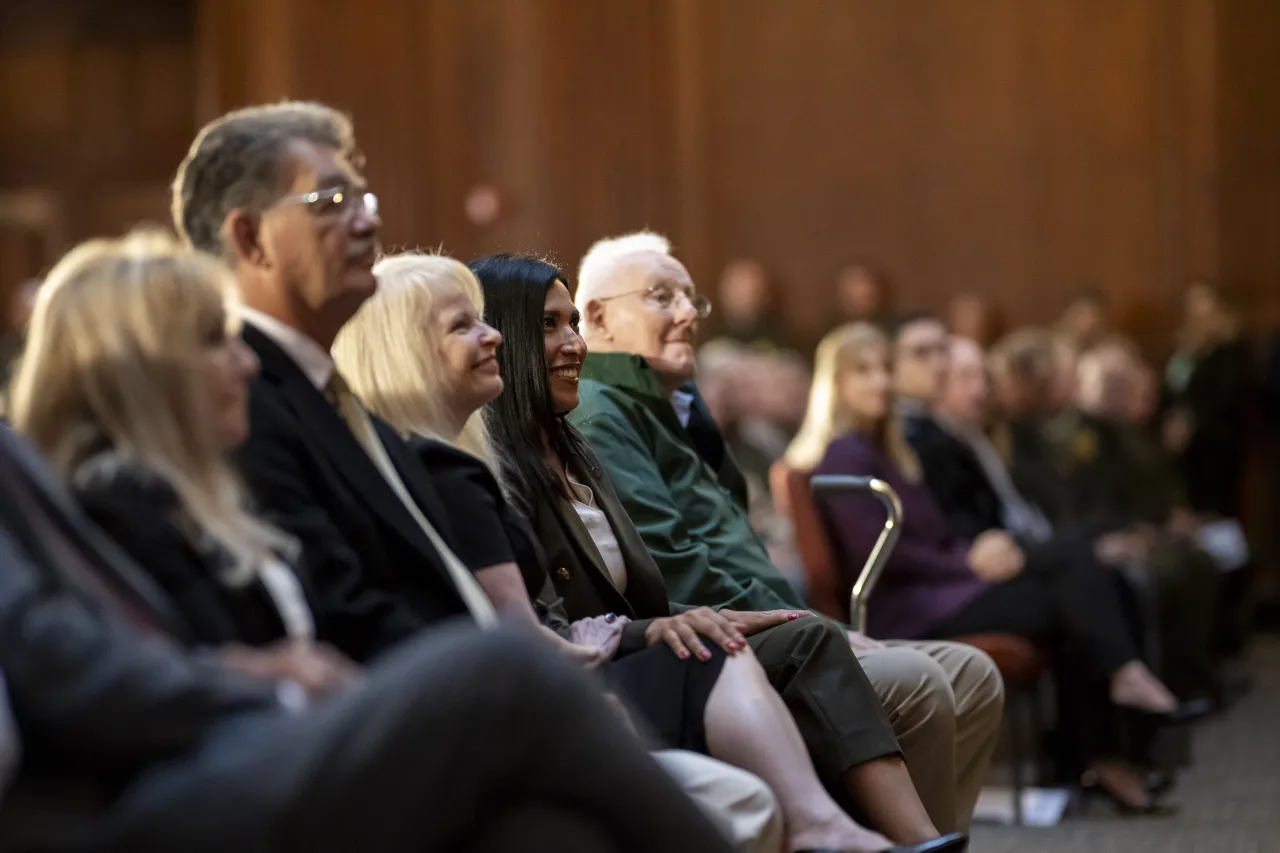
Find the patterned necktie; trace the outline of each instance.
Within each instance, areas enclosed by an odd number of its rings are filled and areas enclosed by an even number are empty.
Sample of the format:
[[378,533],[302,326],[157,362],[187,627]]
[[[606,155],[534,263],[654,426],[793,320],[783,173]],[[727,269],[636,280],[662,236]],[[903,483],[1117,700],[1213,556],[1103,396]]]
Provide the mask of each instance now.
[[412,498],[390,459],[369,415],[339,374],[335,372],[329,383],[328,392],[332,397],[342,418],[406,509],[418,524],[443,561],[449,575],[468,610],[481,628],[491,628],[497,624],[497,614],[489,600],[472,574],[440,536]]

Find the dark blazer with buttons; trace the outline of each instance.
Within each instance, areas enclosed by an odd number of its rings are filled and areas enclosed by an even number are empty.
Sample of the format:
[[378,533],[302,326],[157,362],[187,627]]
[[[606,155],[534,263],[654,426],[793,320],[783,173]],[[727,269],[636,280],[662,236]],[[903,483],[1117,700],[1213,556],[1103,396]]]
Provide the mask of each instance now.
[[669,601],[661,573],[638,531],[631,521],[598,460],[588,449],[583,458],[570,461],[570,470],[574,479],[591,489],[597,505],[609,521],[628,572],[626,594],[620,593],[611,580],[598,549],[570,501],[558,493],[537,495],[529,502],[533,509],[532,527],[545,553],[551,582],[570,621],[611,613],[628,616],[632,621],[624,630],[619,654],[645,647],[644,632],[651,620],[692,609]]
[[[261,372],[250,386],[250,438],[236,454],[237,465],[265,518],[298,539],[303,549],[296,568],[316,592],[327,631],[339,648],[360,661],[427,624],[467,615],[466,607],[430,541],[333,406],[284,350],[248,323],[242,335],[261,361]],[[374,426],[392,462],[419,509],[467,566],[479,567],[452,530],[441,493],[414,454],[390,426],[373,417]]]

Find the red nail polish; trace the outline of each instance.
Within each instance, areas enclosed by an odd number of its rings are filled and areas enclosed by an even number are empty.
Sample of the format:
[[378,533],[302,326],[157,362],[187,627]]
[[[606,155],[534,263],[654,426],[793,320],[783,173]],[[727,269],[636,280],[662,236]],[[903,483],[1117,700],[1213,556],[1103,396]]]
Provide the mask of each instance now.
[[790,613],[788,616],[788,620],[794,620],[798,618],[798,614],[794,613]]

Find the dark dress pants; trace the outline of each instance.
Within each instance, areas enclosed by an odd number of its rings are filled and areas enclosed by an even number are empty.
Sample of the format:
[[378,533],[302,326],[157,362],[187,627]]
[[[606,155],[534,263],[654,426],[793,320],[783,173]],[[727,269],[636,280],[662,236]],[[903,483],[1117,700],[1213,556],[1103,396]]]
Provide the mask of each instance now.
[[1094,759],[1120,754],[1131,757],[1123,716],[1109,702],[1109,676],[1123,664],[1142,657],[1139,648],[1140,626],[1134,624],[1134,613],[1125,610],[1113,571],[1099,563],[1088,550],[1061,541],[1027,547],[1024,571],[1013,579],[992,586],[934,630],[937,637],[993,632],[1013,634],[1045,646],[1050,650],[1057,691],[1058,745],[1060,772],[1074,778]]
[[480,633],[471,625],[439,629],[407,643],[368,670],[364,684],[300,714],[256,713],[224,724],[196,755],[184,756],[135,780],[119,799],[98,849],[134,853],[209,852],[274,853],[370,850],[385,853],[492,849],[493,835],[522,808],[538,814],[541,826],[562,826],[576,838],[591,838],[599,849],[621,853],[653,850],[728,853],[732,848],[645,752],[586,677],[519,632]]

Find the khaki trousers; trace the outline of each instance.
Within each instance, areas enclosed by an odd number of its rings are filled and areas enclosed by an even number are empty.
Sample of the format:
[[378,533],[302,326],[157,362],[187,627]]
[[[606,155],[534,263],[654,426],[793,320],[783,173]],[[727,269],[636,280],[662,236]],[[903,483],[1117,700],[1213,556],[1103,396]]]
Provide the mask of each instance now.
[[1002,718],[1004,687],[995,663],[986,654],[970,646],[948,642],[885,641],[885,648],[855,652],[883,705],[920,798],[940,833],[967,831],[998,737]]
[[750,773],[701,754],[679,750],[664,750],[653,753],[653,757],[682,790],[695,801],[728,839],[743,853],[782,853],[784,840],[784,825],[781,810],[771,790],[763,780]]

